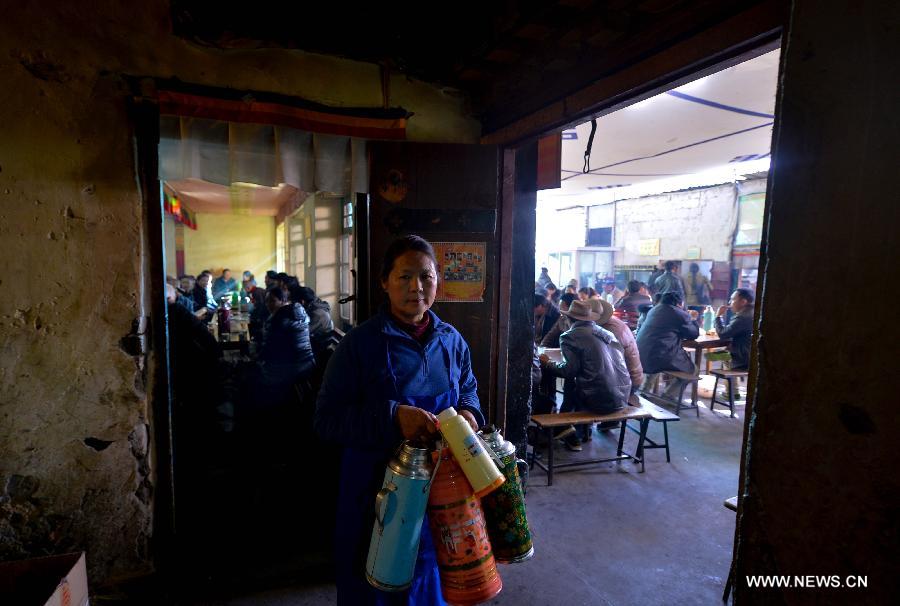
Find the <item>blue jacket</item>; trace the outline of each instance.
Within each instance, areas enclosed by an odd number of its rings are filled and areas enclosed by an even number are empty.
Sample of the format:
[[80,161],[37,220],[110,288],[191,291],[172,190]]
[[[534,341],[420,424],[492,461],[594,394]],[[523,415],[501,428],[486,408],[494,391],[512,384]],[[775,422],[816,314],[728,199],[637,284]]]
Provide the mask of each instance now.
[[348,446],[378,448],[394,448],[403,440],[394,418],[399,402],[389,373],[387,355],[397,379],[399,395],[436,395],[450,390],[444,348],[449,352],[450,378],[459,391],[458,410],[470,410],[481,426],[484,421],[476,391],[477,383],[472,371],[469,347],[457,330],[429,311],[433,328],[429,339],[423,346],[398,327],[384,308],[372,318],[350,331],[343,339],[329,361],[318,397],[315,416],[315,429],[322,438]]
[[222,296],[233,291],[239,290],[237,282],[235,278],[231,278],[226,281],[221,275],[213,281],[212,290],[213,297],[217,300]]

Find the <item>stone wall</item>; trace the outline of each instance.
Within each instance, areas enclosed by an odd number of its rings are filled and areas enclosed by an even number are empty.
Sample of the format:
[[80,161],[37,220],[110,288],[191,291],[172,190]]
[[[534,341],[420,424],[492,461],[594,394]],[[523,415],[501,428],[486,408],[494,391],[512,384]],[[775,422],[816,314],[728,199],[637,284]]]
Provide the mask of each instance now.
[[[8,297],[0,312],[0,559],[81,549],[87,550],[92,582],[149,570],[153,499],[152,443],[145,357],[139,354],[148,311],[142,203],[136,183],[132,130],[127,113],[125,75],[171,78],[206,85],[278,92],[332,105],[382,107],[381,77],[377,66],[292,51],[220,51],[196,46],[172,36],[167,2],[56,2],[5,4],[0,32],[0,125],[0,285]],[[411,140],[476,142],[481,128],[464,110],[463,99],[448,91],[393,75],[389,103],[414,112],[407,131]]]
[[[616,253],[615,264],[620,265],[655,265],[659,259],[685,259],[689,247],[698,247],[701,251],[700,259],[730,262],[733,237],[737,219],[737,212],[735,187],[732,183],[718,186],[617,201],[615,215],[614,244],[622,250]],[[646,239],[660,239],[659,255],[647,256],[639,253],[639,241]]]

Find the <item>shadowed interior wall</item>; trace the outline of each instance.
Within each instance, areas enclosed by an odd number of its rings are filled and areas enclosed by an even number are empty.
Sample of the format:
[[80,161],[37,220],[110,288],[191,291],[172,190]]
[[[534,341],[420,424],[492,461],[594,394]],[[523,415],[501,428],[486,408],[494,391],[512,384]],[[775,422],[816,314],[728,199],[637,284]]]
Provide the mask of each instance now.
[[[759,321],[755,395],[747,424],[737,545],[736,604],[891,603],[900,591],[898,552],[900,541],[900,451],[896,444],[900,430],[895,381],[900,330],[893,309],[898,293],[897,261],[900,257],[896,172],[900,135],[898,73],[900,6],[894,2],[830,3],[796,0],[785,44],[766,212],[768,242],[763,253],[765,271]],[[748,588],[744,575],[804,575],[868,575],[868,589],[792,589],[764,590]],[[842,293],[842,284],[859,293]]]
[[[378,66],[295,51],[263,50],[220,51],[200,47],[171,35],[168,2],[121,3],[104,0],[81,5],[61,1],[4,4],[0,41],[0,125],[0,285],[13,295],[0,314],[0,552],[5,559],[85,548],[92,582],[149,570],[154,486],[152,426],[146,389],[148,360],[140,348],[149,310],[142,204],[135,173],[133,130],[127,112],[128,89],[122,74],[168,78],[206,85],[277,92],[336,106],[383,107],[382,82]],[[410,140],[476,142],[480,125],[465,112],[463,98],[403,76],[393,76],[389,104],[414,112],[406,130]]]

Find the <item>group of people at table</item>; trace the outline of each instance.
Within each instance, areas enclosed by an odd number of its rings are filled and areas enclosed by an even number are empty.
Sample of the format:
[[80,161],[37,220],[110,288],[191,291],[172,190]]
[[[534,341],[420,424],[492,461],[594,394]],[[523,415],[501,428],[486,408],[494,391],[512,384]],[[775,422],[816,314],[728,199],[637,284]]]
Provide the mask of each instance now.
[[[556,407],[556,377],[564,378],[562,412],[588,411],[600,414],[614,413],[627,405],[630,395],[639,391],[649,391],[660,372],[677,371],[692,374],[696,372],[695,363],[684,350],[683,342],[697,339],[700,334],[700,316],[696,309],[685,309],[686,283],[677,273],[676,263],[669,261],[649,286],[639,281],[629,281],[626,292],[617,292],[612,279],[603,281],[603,293],[570,282],[562,295],[550,281],[537,282],[534,298],[535,344],[533,369],[533,412],[549,412]],[[718,338],[727,341],[732,370],[746,369],[749,365],[755,293],[739,287],[731,293],[728,304],[719,307],[713,322]],[[592,426],[569,427],[559,433],[568,449],[580,452],[582,442],[591,439]],[[704,284],[708,295],[708,280],[692,275],[690,281],[692,296],[703,295]],[[669,381],[664,394],[668,399],[678,399],[684,379]],[[561,359],[554,360],[539,348],[561,349]],[[599,430],[610,429],[601,423]],[[558,298],[558,306],[553,300],[555,294]],[[695,265],[690,273],[697,274]]]

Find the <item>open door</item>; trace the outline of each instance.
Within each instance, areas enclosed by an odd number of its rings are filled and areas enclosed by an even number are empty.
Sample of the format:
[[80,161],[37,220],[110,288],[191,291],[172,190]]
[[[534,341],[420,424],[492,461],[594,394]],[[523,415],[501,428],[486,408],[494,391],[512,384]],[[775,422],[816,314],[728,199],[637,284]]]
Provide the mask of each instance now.
[[370,143],[370,194],[364,222],[358,226],[367,233],[364,249],[360,240],[360,322],[374,313],[385,300],[379,281],[380,265],[385,249],[395,237],[408,234],[420,235],[436,245],[441,286],[433,310],[441,319],[453,325],[470,345],[474,373],[479,383],[478,394],[485,417],[493,421],[496,411],[496,355],[499,282],[499,256],[500,152],[497,146],[394,143]]

